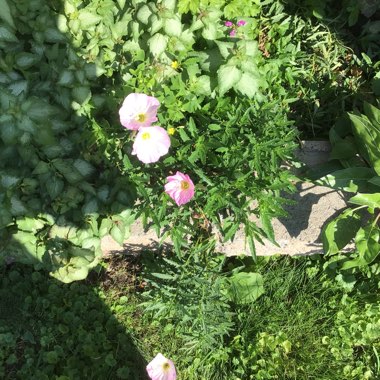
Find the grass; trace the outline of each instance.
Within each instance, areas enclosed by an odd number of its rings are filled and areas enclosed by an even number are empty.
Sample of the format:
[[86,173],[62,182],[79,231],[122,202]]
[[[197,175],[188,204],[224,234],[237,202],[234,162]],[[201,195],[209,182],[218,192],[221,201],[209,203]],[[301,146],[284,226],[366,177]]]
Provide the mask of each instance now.
[[[32,272],[30,268],[15,264],[3,269],[0,292],[0,374],[3,379],[146,379],[145,364],[159,351],[175,360],[180,379],[192,380],[233,379],[311,379],[326,380],[375,378],[379,375],[375,353],[380,350],[380,326],[377,316],[380,298],[371,296],[370,302],[360,291],[349,294],[323,272],[319,259],[301,258],[297,259],[283,258],[261,259],[257,265],[246,259],[215,260],[213,265],[205,266],[200,262],[171,270],[193,279],[187,285],[187,296],[180,285],[174,298],[167,295],[172,293],[167,279],[141,279],[140,263],[119,257],[107,262],[107,268],[93,274],[88,281],[67,285],[61,284],[39,272]],[[220,279],[227,278],[231,269],[243,264],[264,275],[265,293],[255,303],[238,305],[230,302],[222,285],[215,276],[218,270]],[[156,257],[156,266],[160,266],[161,257]]]

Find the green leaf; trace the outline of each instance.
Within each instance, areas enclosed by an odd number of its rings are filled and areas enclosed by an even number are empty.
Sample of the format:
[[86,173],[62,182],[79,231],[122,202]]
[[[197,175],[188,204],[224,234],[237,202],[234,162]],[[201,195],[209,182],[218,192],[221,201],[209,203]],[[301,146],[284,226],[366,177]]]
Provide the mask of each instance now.
[[151,275],[157,278],[165,280],[174,280],[178,277],[175,276],[163,273],[151,273]]
[[60,194],[61,196],[64,186],[64,182],[56,176],[52,176],[46,183],[46,188],[48,193],[53,200],[59,196]]
[[210,23],[203,29],[202,34],[203,38],[204,38],[207,40],[216,40],[218,36],[218,33],[216,24],[212,23]]
[[360,193],[354,196],[355,197],[350,198],[348,202],[359,205],[364,205],[374,209],[376,208],[380,208],[380,193],[368,194]]
[[339,253],[354,237],[359,228],[361,223],[360,218],[352,209],[348,209],[343,212],[336,218],[331,221],[326,225],[324,227],[322,231],[322,236],[323,248],[326,255],[333,255]]
[[102,16],[93,13],[87,10],[81,10],[79,13],[78,18],[81,28],[86,30],[96,25],[97,24],[102,20]]
[[364,259],[367,264],[370,264],[377,257],[380,252],[380,245],[379,241],[380,231],[376,224],[370,224],[362,228],[360,228],[356,236],[355,241],[356,245],[359,255],[359,257]]
[[219,49],[221,55],[226,59],[231,55],[235,45],[233,42],[229,42],[221,41],[216,40],[215,42],[217,45]]
[[375,174],[373,170],[369,168],[363,167],[353,167],[350,168],[339,170],[325,176],[316,181],[316,183],[323,186],[327,186],[335,189],[350,192],[363,192],[367,191],[368,187],[368,182]]
[[358,142],[361,152],[366,151],[368,155],[370,161],[377,174],[380,175],[380,152],[379,148],[380,144],[380,132],[368,119],[352,114],[348,114],[352,122],[354,134]]
[[15,26],[11,12],[8,4],[6,0],[0,0],[0,18],[4,20],[6,22],[13,28],[15,28]]
[[181,35],[182,31],[182,24],[179,18],[168,18],[170,19],[166,19],[164,25],[164,29],[167,35],[179,37]]
[[103,237],[110,234],[110,231],[113,225],[113,224],[112,220],[108,218],[104,218],[101,223],[100,225],[99,232],[99,236],[102,237]]
[[26,69],[32,66],[38,62],[40,61],[39,55],[38,57],[37,55],[30,53],[23,52],[21,53],[20,53],[15,56],[16,64],[22,69]]
[[332,150],[329,157],[330,160],[336,159],[341,160],[352,158],[354,156],[358,153],[354,141],[348,139],[344,139],[333,144]]
[[18,42],[18,39],[12,31],[8,27],[4,25],[0,25],[0,41],[5,42]]
[[154,35],[148,40],[149,48],[151,52],[154,56],[158,56],[163,53],[166,49],[168,41],[168,37],[163,35],[159,33],[157,33]]
[[70,86],[74,81],[74,75],[72,71],[66,69],[61,72],[59,77],[58,84],[62,86]]
[[72,91],[73,97],[79,104],[82,104],[88,101],[91,97],[91,92],[89,87],[83,86],[77,86],[79,87],[75,87]]
[[115,241],[121,246],[123,246],[124,242],[127,237],[126,233],[126,229],[124,223],[120,222],[116,223],[118,224],[114,224],[110,231],[110,234]]
[[149,6],[145,4],[138,10],[136,18],[143,24],[147,25],[149,21],[149,18],[153,13]]
[[247,96],[251,98],[257,93],[259,86],[259,81],[258,77],[254,74],[249,72],[244,72],[241,76],[240,80],[235,84],[234,85],[234,89]]
[[266,236],[272,243],[277,245],[276,241],[275,240],[274,230],[271,222],[271,218],[267,212],[266,212],[265,208],[263,209],[260,208],[260,218],[262,225],[262,227],[267,236]]
[[372,178],[368,181],[368,182],[375,185],[380,187],[380,176],[376,176]]
[[371,122],[377,126],[377,128],[380,128],[380,109],[379,109],[372,105],[366,102],[363,103],[364,111],[366,115],[370,121]]
[[229,280],[230,280],[230,285],[229,294],[233,302],[240,304],[248,304],[254,302],[264,293],[263,278],[260,273],[253,273],[241,272],[232,275]]
[[240,70],[235,66],[228,65],[224,65],[219,68],[218,73],[218,83],[220,95],[222,96],[236,84],[241,80],[242,74]]
[[203,95],[210,95],[211,93],[211,80],[209,76],[205,75],[198,76],[195,80],[194,88],[193,89],[196,94]]

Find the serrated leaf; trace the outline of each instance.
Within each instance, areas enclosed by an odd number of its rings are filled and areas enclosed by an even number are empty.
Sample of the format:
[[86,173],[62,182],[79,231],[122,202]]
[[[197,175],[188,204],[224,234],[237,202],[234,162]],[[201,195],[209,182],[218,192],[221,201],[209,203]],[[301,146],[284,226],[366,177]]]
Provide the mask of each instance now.
[[150,21],[150,26],[151,24],[150,30],[150,34],[153,35],[156,33],[163,27],[164,23],[163,19],[154,14],[154,15],[151,16]]
[[88,101],[91,97],[91,92],[89,87],[83,86],[77,86],[79,87],[75,87],[72,91],[73,97],[79,104],[82,104]]
[[207,40],[216,40],[218,36],[218,32],[216,24],[212,23],[210,23],[202,29],[202,36]]
[[40,57],[32,53],[29,53],[24,52],[16,54],[15,59],[16,63],[21,69],[25,69],[29,68],[35,64],[40,61]]
[[5,42],[18,42],[18,40],[14,33],[12,32],[10,28],[9,28],[4,25],[0,25],[0,41]]
[[14,196],[13,196],[10,201],[10,211],[13,216],[21,216],[26,214],[27,210],[23,203],[18,197]]
[[179,37],[181,35],[182,31],[182,24],[179,18],[168,18],[170,19],[166,19],[164,23],[164,29],[167,35]]
[[13,28],[15,28],[15,26],[11,12],[8,4],[6,0],[0,0],[0,18],[4,20],[6,22]]
[[92,214],[98,212],[99,209],[97,200],[95,199],[97,198],[94,198],[85,203],[85,204],[82,208],[82,210],[83,214],[87,215],[88,214]]
[[138,11],[136,16],[139,21],[144,24],[147,25],[149,21],[149,18],[153,13],[149,6],[145,4],[144,4]]
[[66,69],[62,71],[59,77],[58,84],[62,86],[69,86],[73,84],[74,80],[74,75],[72,71]]
[[151,37],[148,41],[150,51],[154,56],[158,56],[163,53],[166,49],[168,41],[168,37],[161,34],[161,33],[157,33]]
[[62,180],[55,176],[52,176],[46,183],[46,188],[48,193],[53,200],[59,196],[60,194],[61,196],[64,187],[64,183]]
[[120,222],[116,223],[118,224],[114,224],[110,231],[110,234],[113,239],[122,247],[127,236],[126,233],[126,229],[124,223]]
[[255,96],[255,94],[257,94],[259,86],[259,79],[255,74],[248,72],[243,72],[240,79],[237,83],[234,84],[234,89],[239,92],[251,98]]
[[14,82],[8,86],[9,89],[13,95],[17,96],[22,95],[20,94],[24,92],[26,95],[28,87],[28,82],[25,80],[20,80]]
[[89,163],[86,161],[82,159],[76,159],[73,164],[73,165],[84,178],[86,178],[90,176],[95,172],[95,168]]
[[91,12],[87,10],[81,10],[79,13],[78,18],[79,22],[82,29],[88,29],[96,25],[97,24],[102,20],[102,16],[99,15]]
[[45,174],[49,172],[50,171],[50,167],[49,164],[43,161],[39,161],[35,168],[34,169],[32,173],[35,174]]
[[210,95],[211,93],[211,80],[209,76],[205,75],[198,76],[195,80],[194,88],[193,89],[196,94],[201,95]]
[[226,59],[232,54],[232,50],[234,49],[235,44],[232,42],[220,41],[216,40],[215,42],[217,45],[219,49],[221,55]]
[[219,91],[221,96],[223,95],[235,85],[239,82],[242,76],[241,72],[237,67],[228,65],[224,65],[219,68],[218,73],[218,81]]
[[100,225],[99,232],[99,236],[102,237],[106,236],[110,234],[110,231],[113,225],[113,224],[112,220],[108,218],[104,218],[101,223]]

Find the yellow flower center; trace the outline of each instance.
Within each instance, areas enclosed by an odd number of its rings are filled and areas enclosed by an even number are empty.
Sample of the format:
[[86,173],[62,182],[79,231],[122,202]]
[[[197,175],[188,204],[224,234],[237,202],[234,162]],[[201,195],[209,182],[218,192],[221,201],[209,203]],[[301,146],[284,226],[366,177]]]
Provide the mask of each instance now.
[[187,190],[190,186],[190,184],[186,181],[181,181],[181,190]]
[[146,115],[143,113],[139,114],[138,113],[136,120],[137,118],[137,121],[142,123],[143,122],[146,120]]
[[170,364],[167,362],[166,361],[163,365],[163,369],[165,372],[169,371],[170,367]]
[[175,131],[175,128],[174,127],[170,127],[169,129],[168,127],[168,134],[170,135],[174,135]]
[[142,135],[142,139],[145,140],[151,139],[149,138],[151,137],[149,132],[144,132]]

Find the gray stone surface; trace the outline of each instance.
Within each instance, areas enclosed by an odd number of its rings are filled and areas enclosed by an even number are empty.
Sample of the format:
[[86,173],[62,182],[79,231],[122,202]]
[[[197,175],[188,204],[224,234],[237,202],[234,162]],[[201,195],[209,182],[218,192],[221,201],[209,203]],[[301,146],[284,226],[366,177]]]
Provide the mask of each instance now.
[[[289,217],[274,219],[273,224],[276,240],[279,247],[266,240],[263,245],[256,241],[256,250],[258,255],[272,255],[277,254],[300,255],[323,253],[322,245],[320,237],[321,230],[326,221],[337,215],[340,211],[347,206],[343,194],[325,187],[314,185],[310,183],[298,183],[298,192],[286,196],[296,204],[285,207]],[[156,249],[160,245],[154,230],[144,231],[140,222],[138,220],[132,227],[131,234],[122,248],[110,237],[103,238],[102,247],[104,254],[123,250],[127,253],[133,253],[142,249]],[[324,141],[308,141],[302,143],[297,155],[301,161],[311,167],[327,161],[330,149],[329,143]],[[240,228],[233,241],[224,244],[217,242],[217,250],[228,255],[250,254],[245,241],[244,231]],[[170,244],[167,240],[165,243]]]

